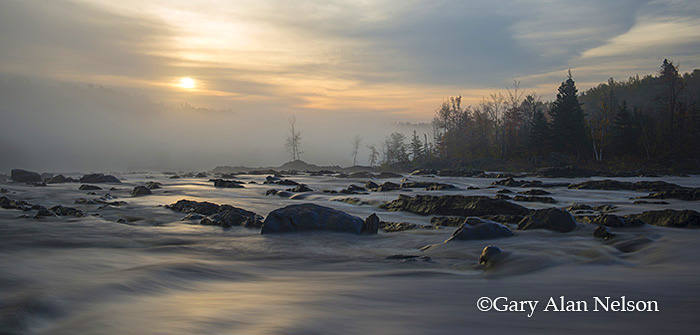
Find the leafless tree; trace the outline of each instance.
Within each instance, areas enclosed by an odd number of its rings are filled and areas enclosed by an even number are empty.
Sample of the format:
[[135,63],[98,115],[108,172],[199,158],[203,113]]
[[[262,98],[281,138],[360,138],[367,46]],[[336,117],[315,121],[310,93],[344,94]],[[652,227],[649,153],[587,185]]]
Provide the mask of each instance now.
[[296,120],[295,116],[289,117],[289,129],[290,133],[287,137],[286,141],[286,145],[287,151],[292,155],[292,161],[300,159],[300,154],[302,153],[300,150],[301,132],[296,130],[295,126]]
[[360,136],[359,135],[355,135],[355,136],[352,143],[353,147],[352,155],[353,157],[353,165],[354,167],[357,163],[357,156],[359,152],[359,148],[362,140]]

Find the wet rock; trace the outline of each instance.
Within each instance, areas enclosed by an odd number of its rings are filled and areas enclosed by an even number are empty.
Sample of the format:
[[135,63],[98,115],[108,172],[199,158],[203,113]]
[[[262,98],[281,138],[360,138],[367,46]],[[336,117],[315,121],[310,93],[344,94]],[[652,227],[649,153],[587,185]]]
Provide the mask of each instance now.
[[558,167],[550,167],[540,168],[534,171],[534,175],[539,177],[554,178],[566,178],[587,177],[591,177],[599,174],[595,171],[586,169],[578,168],[574,166],[568,165],[570,166]]
[[634,183],[607,179],[603,180],[591,180],[575,184],[568,185],[568,189],[585,189],[608,190],[622,190],[643,191],[656,192],[687,189],[689,189],[678,185],[661,181],[642,181]]
[[689,201],[696,201],[700,200],[700,188],[695,188],[693,189],[679,189],[663,191],[652,193],[646,196],[640,197],[638,198],[649,199],[675,199]]
[[309,188],[306,184],[300,184],[293,188],[288,189],[285,191],[298,193],[301,192],[313,192],[313,189]]
[[98,186],[86,184],[84,184],[79,187],[79,191],[80,190],[86,191],[84,190],[90,191],[97,190],[101,190],[102,188]]
[[362,205],[374,205],[375,203],[374,201],[368,200],[364,200],[359,198],[353,197],[348,197],[344,198],[339,198],[331,199],[331,201],[334,201],[347,203],[353,205],[361,206]]
[[244,188],[243,183],[239,181],[234,180],[216,179],[209,180],[214,182],[214,187],[221,188]]
[[450,190],[457,189],[454,185],[441,183],[433,183],[424,189],[427,191],[446,190]]
[[502,194],[507,194],[512,193],[514,192],[508,189],[500,189],[500,190],[495,193]]
[[385,232],[396,232],[415,229],[420,227],[419,226],[419,225],[413,223],[403,222],[389,222],[381,221],[379,225],[379,228],[383,230]]
[[508,237],[513,235],[512,231],[504,225],[493,221],[474,217],[467,218],[469,223],[466,222],[460,226],[446,242],[454,240],[475,240],[494,239]]
[[610,231],[606,226],[599,225],[594,231],[593,236],[596,238],[600,238],[604,240],[608,240],[613,238],[616,235]]
[[395,183],[390,182],[386,182],[382,184],[375,188],[371,188],[368,190],[375,192],[383,192],[399,190],[401,187],[400,185]]
[[55,216],[55,214],[46,208],[42,206],[40,206],[34,218],[39,218],[46,217]]
[[486,265],[493,264],[496,259],[500,258],[499,256],[503,253],[501,249],[498,247],[494,245],[487,245],[482,251],[481,256],[480,254],[479,264]]
[[368,190],[370,190],[378,188],[379,186],[378,184],[372,181],[367,181],[365,184],[365,188]]
[[117,178],[111,175],[106,175],[101,173],[98,173],[94,174],[87,174],[80,178],[80,182],[83,183],[122,183]]
[[393,211],[403,210],[422,215],[429,215],[434,214],[452,216],[477,216],[503,214],[520,215],[526,215],[529,211],[527,208],[504,200],[500,200],[482,196],[443,195],[443,196],[420,195],[413,197],[401,194],[397,199],[386,204],[386,209]]
[[628,228],[629,227],[638,227],[644,225],[644,222],[638,219],[627,217],[623,217],[612,214],[602,214],[592,219],[590,223],[610,227]]
[[534,210],[525,216],[518,224],[518,230],[543,229],[558,231],[563,233],[573,231],[576,227],[576,223],[573,217],[567,212],[557,208],[544,209]]
[[57,205],[50,208],[51,212],[59,216],[64,216],[83,217],[85,216],[84,212],[75,208],[59,205]]
[[167,205],[165,207],[174,211],[186,213],[196,213],[209,216],[218,212],[220,206],[216,204],[208,202],[202,202],[186,200],[178,200],[175,204]]
[[49,178],[45,181],[48,184],[55,184],[62,183],[77,182],[77,180],[73,178],[69,177],[65,177],[64,175],[60,174]]
[[173,175],[168,178],[170,179],[179,179],[182,177],[178,175]]
[[156,189],[160,189],[162,186],[162,184],[157,182],[149,181],[146,185],[147,188],[151,190]]
[[432,169],[419,169],[417,170],[413,170],[415,171],[411,172],[411,175],[436,175],[438,172],[436,170]]
[[305,204],[292,205],[275,210],[268,214],[263,223],[261,234],[292,232],[309,231],[326,231],[345,232],[361,234],[364,225],[364,221],[358,217],[328,207],[307,203]]
[[[206,178],[209,176],[206,173],[200,172],[195,175],[195,178]],[[232,178],[230,177],[222,177],[225,178]]]
[[196,213],[189,213],[180,221],[199,221],[203,219],[204,217],[203,215]]
[[587,210],[593,210],[593,209],[590,205],[582,204],[577,204],[575,203],[564,209],[570,212],[576,211]]
[[431,218],[430,223],[435,226],[458,227],[462,225],[465,221],[467,217],[459,216],[435,216]]
[[632,203],[634,204],[649,204],[660,205],[664,205],[669,204],[668,202],[664,201],[653,201],[641,200],[637,200]]
[[29,185],[36,187],[45,187],[48,185],[44,182],[33,182],[31,183],[26,183]]
[[144,186],[137,186],[132,190],[131,195],[132,197],[136,197],[150,195],[152,194],[152,191],[148,188]]
[[366,192],[367,190],[363,187],[352,184],[347,187],[347,188],[340,191],[339,192],[339,193],[346,194],[366,194]]
[[377,234],[378,232],[380,220],[376,213],[373,213],[365,219],[364,223],[361,230],[361,234]]
[[506,200],[511,200],[512,198],[512,197],[506,194],[496,194],[495,199]]
[[90,200],[86,198],[79,198],[75,200],[74,203],[77,204],[94,205],[99,203],[93,200]]
[[478,175],[482,174],[485,172],[482,170],[477,170],[462,168],[460,169],[452,169],[440,170],[438,173],[439,176],[458,177],[474,177]]
[[601,205],[593,207],[593,210],[601,212],[611,212],[617,209],[617,206],[609,204],[603,204],[605,205]]
[[681,210],[665,209],[667,210],[651,211],[647,211],[640,214],[633,214],[626,217],[640,220],[647,224],[666,227],[687,228],[700,228],[700,213],[693,210]]
[[220,206],[219,212],[205,218],[200,221],[200,225],[213,225],[225,228],[236,226],[241,226],[251,228],[262,228],[262,217],[252,212],[231,206],[225,205]]
[[16,182],[20,182],[27,183],[36,182],[41,183],[42,179],[40,174],[36,172],[20,169],[11,169],[11,179]]
[[541,189],[529,189],[529,190],[518,192],[518,194],[528,195],[537,196],[545,195],[549,195],[553,194],[549,192]]
[[550,197],[540,196],[528,196],[516,195],[513,199],[514,201],[531,202],[551,203],[555,203],[557,202],[554,198]]

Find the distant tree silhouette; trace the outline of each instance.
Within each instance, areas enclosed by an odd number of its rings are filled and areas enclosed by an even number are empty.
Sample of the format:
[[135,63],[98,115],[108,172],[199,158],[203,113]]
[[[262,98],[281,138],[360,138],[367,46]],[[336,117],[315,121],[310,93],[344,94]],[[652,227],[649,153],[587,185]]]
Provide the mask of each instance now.
[[558,89],[558,93],[550,111],[550,115],[552,122],[552,142],[554,149],[562,153],[567,154],[574,155],[580,158],[582,153],[583,145],[586,141],[585,116],[578,99],[578,91],[576,87],[570,71],[567,80],[563,82]]
[[295,116],[289,117],[289,134],[286,140],[286,145],[287,151],[292,155],[292,161],[300,159],[300,154],[302,153],[300,149],[301,143],[301,132],[295,129],[296,120]]
[[355,135],[355,136],[352,143],[353,149],[351,154],[353,157],[353,166],[356,166],[357,164],[357,156],[359,152],[359,148],[362,140],[360,136],[359,135]]

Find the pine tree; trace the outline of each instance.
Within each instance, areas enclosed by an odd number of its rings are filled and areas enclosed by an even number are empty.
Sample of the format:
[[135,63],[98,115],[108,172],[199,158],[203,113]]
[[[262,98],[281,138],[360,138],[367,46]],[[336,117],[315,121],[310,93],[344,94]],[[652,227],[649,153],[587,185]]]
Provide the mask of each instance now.
[[575,155],[580,158],[583,147],[586,141],[585,115],[578,100],[578,91],[576,87],[570,71],[569,70],[568,78],[560,85],[556,99],[553,103],[550,113],[552,121],[552,141],[554,149],[563,153]]
[[632,154],[636,153],[636,142],[639,135],[637,131],[631,112],[627,109],[627,102],[623,101],[622,105],[619,108],[613,122],[612,129],[613,148],[620,155]]
[[541,109],[538,109],[533,112],[531,121],[529,127],[529,144],[530,152],[540,156],[549,150],[550,131],[551,133],[550,126],[546,119],[544,114]]
[[414,130],[413,133],[411,144],[410,144],[413,162],[414,161],[423,157],[423,145],[418,135],[416,130]]

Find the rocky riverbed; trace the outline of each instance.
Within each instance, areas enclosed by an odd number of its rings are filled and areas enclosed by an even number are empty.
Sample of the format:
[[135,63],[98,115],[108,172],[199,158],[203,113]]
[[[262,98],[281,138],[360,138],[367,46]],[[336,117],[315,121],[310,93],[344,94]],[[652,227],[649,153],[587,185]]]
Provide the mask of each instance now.
[[[700,202],[697,198],[700,176],[602,177],[553,178],[486,173],[475,177],[457,177],[452,173],[387,174],[267,173],[216,175],[209,173],[130,173],[45,175],[16,171],[0,184],[0,323],[3,333],[60,334],[90,333],[141,334],[244,333],[248,334],[333,333],[461,334],[467,331],[534,333],[549,331],[588,333],[595,331],[688,332],[700,305],[700,261],[696,258],[700,237]],[[475,301],[483,296],[544,300],[562,295],[572,299],[609,296],[659,301],[659,313],[540,313],[530,318],[522,313],[479,312]]]

